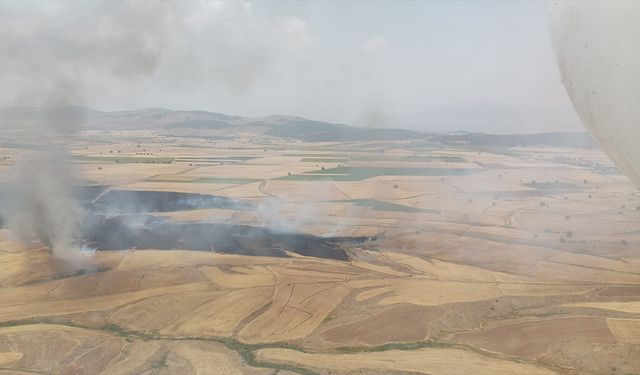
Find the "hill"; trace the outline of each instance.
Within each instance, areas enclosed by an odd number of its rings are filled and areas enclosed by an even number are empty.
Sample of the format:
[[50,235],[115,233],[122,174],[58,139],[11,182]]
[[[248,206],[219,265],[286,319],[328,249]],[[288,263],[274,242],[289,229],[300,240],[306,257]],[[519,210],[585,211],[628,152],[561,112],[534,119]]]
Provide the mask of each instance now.
[[[268,138],[291,139],[310,142],[369,141],[392,140],[411,140],[443,145],[457,145],[514,147],[521,146],[578,147],[594,148],[595,144],[588,134],[583,132],[554,132],[534,134],[487,134],[480,132],[437,133],[397,128],[368,128],[311,120],[296,116],[275,115],[255,118],[237,116],[205,111],[188,111],[151,108],[129,111],[106,112],[83,107],[47,108],[22,108],[0,108],[0,128],[15,129],[28,124],[66,123],[69,128],[107,131],[128,130],[154,130],[165,136],[193,136],[200,137],[219,136],[232,137],[242,134],[251,134]],[[451,129],[458,128],[452,125]]]

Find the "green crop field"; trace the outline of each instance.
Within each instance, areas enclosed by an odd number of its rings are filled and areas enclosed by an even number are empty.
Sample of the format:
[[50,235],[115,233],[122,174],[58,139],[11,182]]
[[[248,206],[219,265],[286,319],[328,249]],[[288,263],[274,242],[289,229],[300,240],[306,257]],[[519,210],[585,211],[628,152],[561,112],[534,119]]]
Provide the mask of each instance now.
[[345,201],[360,206],[365,206],[377,210],[384,211],[406,212],[411,213],[422,213],[439,214],[439,210],[429,209],[424,209],[412,207],[395,203],[371,199],[353,199],[355,200]]
[[204,177],[202,178],[197,178],[189,180],[177,179],[166,178],[166,179],[159,178],[155,178],[147,179],[144,181],[157,182],[185,183],[207,183],[230,184],[238,185],[252,183],[256,182],[261,181],[260,179],[242,178],[235,178],[213,177]]
[[168,164],[173,163],[176,159],[169,157],[156,157],[134,156],[74,156],[74,160],[82,162],[109,163],[145,163]]
[[297,175],[284,176],[277,179],[282,180],[313,181],[360,181],[369,178],[381,176],[462,176],[471,174],[477,172],[477,169],[445,168],[403,168],[381,167],[337,167],[321,170],[317,170]]
[[531,182],[529,183],[523,183],[522,185],[539,190],[544,191],[549,191],[560,190],[564,191],[569,190],[579,190],[584,189],[584,187],[577,185],[569,183],[559,182]]
[[304,162],[325,163],[345,163],[349,161],[349,159],[341,159],[321,158],[304,158],[299,161]]

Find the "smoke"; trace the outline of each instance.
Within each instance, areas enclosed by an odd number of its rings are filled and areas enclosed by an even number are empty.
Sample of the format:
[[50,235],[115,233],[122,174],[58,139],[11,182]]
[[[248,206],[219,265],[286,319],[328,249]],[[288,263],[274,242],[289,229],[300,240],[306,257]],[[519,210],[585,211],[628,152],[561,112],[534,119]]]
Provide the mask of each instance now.
[[36,241],[49,247],[56,257],[75,267],[84,267],[83,257],[76,249],[79,225],[83,220],[83,211],[73,197],[72,187],[78,179],[78,173],[70,159],[68,144],[73,134],[81,128],[83,122],[82,109],[62,107],[82,105],[86,95],[95,95],[96,82],[106,83],[112,80],[131,82],[154,71],[178,27],[180,19],[172,4],[137,2],[111,2],[84,4],[62,3],[0,3],[0,48],[3,52],[0,62],[0,82],[6,95],[11,92],[11,101],[14,106],[58,108],[41,110],[42,121],[35,121],[21,128],[21,136],[28,146],[28,150],[21,153],[9,173],[9,182],[6,186],[6,203],[2,213],[13,236],[26,243]]
[[287,233],[298,231],[302,225],[309,224],[308,213],[310,205],[303,205],[298,209],[292,211],[292,215],[286,216],[286,201],[281,198],[268,198],[257,206],[257,209],[255,213],[255,220],[259,226],[268,228]]
[[73,256],[70,251],[72,238],[81,216],[81,212],[71,195],[71,185],[73,178],[72,166],[68,161],[68,156],[63,147],[45,145],[24,155],[16,163],[13,168],[4,215],[12,232],[19,240],[28,243],[37,238],[41,243],[51,248],[57,256],[66,259],[73,260]]

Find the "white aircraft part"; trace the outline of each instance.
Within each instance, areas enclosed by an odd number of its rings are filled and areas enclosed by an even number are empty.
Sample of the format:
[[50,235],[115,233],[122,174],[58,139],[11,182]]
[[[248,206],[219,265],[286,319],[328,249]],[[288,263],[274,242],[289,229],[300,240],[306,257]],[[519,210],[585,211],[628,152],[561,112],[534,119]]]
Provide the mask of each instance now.
[[551,3],[551,31],[553,43],[564,85],[581,120],[615,164],[636,184],[640,185],[640,2],[632,1],[563,1]]

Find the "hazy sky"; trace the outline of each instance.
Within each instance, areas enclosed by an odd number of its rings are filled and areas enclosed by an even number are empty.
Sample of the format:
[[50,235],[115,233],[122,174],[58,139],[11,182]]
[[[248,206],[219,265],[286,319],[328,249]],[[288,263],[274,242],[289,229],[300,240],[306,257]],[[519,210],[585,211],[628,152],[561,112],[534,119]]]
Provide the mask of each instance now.
[[[258,116],[273,114],[298,115],[313,119],[373,126],[396,126],[400,118],[430,116],[431,111],[450,113],[452,108],[474,108],[467,116],[476,116],[477,108],[489,108],[488,118],[507,108],[531,118],[544,114],[540,130],[568,127],[576,119],[560,80],[550,42],[547,2],[366,2],[271,2],[114,3],[3,3],[0,7],[0,48],[17,52],[0,56],[0,84],[13,90],[1,90],[0,106],[32,104],[36,87],[25,91],[22,86],[58,85],[45,82],[50,76],[64,72],[68,86],[77,72],[82,82],[65,101],[107,110],[158,107],[177,109],[200,109],[239,115]],[[33,64],[42,76],[35,83],[25,67]],[[140,60],[142,65],[131,68],[131,63]],[[110,68],[100,69],[104,60]]]

